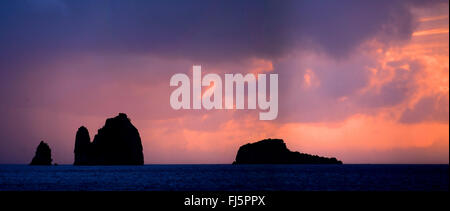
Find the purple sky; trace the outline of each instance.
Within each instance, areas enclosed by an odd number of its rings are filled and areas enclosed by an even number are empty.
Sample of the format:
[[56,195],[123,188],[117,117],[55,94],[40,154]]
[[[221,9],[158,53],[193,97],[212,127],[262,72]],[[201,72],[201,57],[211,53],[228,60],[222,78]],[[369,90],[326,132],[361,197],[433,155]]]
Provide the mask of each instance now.
[[[140,132],[144,147],[145,163],[231,163],[240,145],[270,137],[284,139],[291,150],[337,157],[348,163],[448,163],[449,126],[448,1],[383,0],[379,1],[233,1],[113,1],[72,1],[57,0],[19,1],[7,0],[0,3],[0,113],[4,120],[0,123],[0,163],[29,163],[40,140],[47,141],[52,149],[54,161],[58,163],[72,163],[75,134],[78,127],[85,124],[93,138],[106,119],[122,112],[127,113]],[[191,74],[192,64],[200,64],[204,73],[279,73],[279,115],[275,121],[259,121],[255,110],[234,111],[218,110],[207,111],[172,110],[169,103],[170,92],[169,79],[175,73]]]

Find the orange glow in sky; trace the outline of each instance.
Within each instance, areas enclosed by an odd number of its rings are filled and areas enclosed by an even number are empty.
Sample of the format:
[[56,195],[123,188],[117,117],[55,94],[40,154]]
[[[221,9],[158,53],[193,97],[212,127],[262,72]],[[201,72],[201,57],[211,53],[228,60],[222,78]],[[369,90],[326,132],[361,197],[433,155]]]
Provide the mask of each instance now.
[[[61,30],[52,28],[39,34],[20,33],[10,53],[0,55],[1,98],[0,109],[4,122],[0,130],[0,163],[28,163],[41,139],[51,145],[54,161],[61,164],[73,162],[73,150],[76,130],[82,125],[87,127],[92,139],[108,118],[124,112],[139,131],[143,142],[145,163],[232,163],[240,145],[268,138],[283,138],[290,150],[338,158],[345,163],[449,163],[449,18],[448,3],[416,8],[405,2],[405,8],[411,8],[411,14],[394,14],[391,20],[371,13],[367,16],[358,10],[335,14],[359,16],[353,17],[332,18],[315,14],[302,14],[301,30],[275,28],[269,22],[285,21],[276,17],[258,25],[261,20],[242,20],[212,16],[212,20],[187,22],[191,28],[206,23],[205,31],[183,28],[181,23],[188,17],[170,19],[163,23],[153,23],[153,16],[142,22],[153,27],[140,27],[138,21],[148,13],[138,15],[130,26],[127,21],[109,21],[115,16],[104,10],[96,21],[83,22],[85,18],[70,20],[71,15],[63,15],[51,27],[64,23]],[[169,86],[170,77],[175,73],[185,73],[192,79],[192,65],[202,65],[202,74],[215,73],[221,76],[226,73],[279,74],[279,111],[277,119],[272,121],[258,121],[258,110],[172,110],[168,99],[174,88]],[[37,41],[28,43],[27,34],[33,34],[32,40],[44,39],[53,32],[57,38],[68,37],[72,39],[50,40],[58,48],[48,50]],[[49,57],[45,52],[51,52],[54,57],[48,60],[37,57],[12,65],[12,55],[22,58],[27,53]],[[283,34],[291,31],[305,39],[283,43],[290,37]],[[11,31],[35,24],[33,16],[31,22],[18,23]],[[213,91],[214,86],[202,88],[203,95]],[[134,17],[130,13],[116,14],[124,19]],[[239,25],[246,26],[231,32],[225,30]],[[408,36],[392,37],[405,30]],[[241,32],[247,32],[250,36],[238,39]],[[27,49],[38,45],[36,52],[22,50]],[[181,54],[188,48],[194,56]],[[365,28],[366,21],[377,26]],[[107,30],[107,36],[95,37]],[[60,47],[68,43],[73,49]],[[406,26],[391,27],[399,22]],[[136,28],[139,33],[126,33]],[[219,21],[219,29],[212,21]],[[59,10],[50,14],[65,13]],[[384,20],[386,24],[376,25]]]

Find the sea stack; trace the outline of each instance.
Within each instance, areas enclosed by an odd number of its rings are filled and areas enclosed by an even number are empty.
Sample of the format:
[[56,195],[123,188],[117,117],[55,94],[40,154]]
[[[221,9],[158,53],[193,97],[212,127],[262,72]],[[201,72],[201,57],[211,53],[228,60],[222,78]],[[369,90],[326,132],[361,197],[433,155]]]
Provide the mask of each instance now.
[[51,150],[47,143],[46,143],[43,141],[41,141],[36,150],[35,155],[32,160],[30,164],[31,165],[51,165],[52,160],[51,155]]
[[140,136],[138,130],[131,124],[130,120],[125,113],[120,113],[117,117],[107,119],[105,125],[99,129],[92,142],[90,142],[89,131],[84,127],[80,127],[77,132],[76,137],[74,154],[75,152],[75,160],[74,165],[143,165],[144,161],[143,154],[143,149]]
[[282,139],[266,139],[261,141],[244,145],[240,147],[236,156],[236,160],[232,164],[341,164],[343,163],[335,158],[322,157],[315,155],[311,155],[303,153],[290,151]]
[[74,153],[75,155],[74,165],[87,165],[89,164],[90,144],[90,138],[89,133],[86,127],[82,126],[78,129],[78,130],[76,134],[75,143]]

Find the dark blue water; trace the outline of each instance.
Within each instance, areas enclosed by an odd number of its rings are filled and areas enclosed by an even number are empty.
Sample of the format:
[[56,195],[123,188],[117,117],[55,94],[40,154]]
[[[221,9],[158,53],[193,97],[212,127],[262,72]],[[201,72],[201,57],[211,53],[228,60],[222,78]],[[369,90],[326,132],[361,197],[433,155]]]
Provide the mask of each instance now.
[[129,190],[133,191],[168,190],[219,190],[236,191],[289,190],[299,191],[308,190],[443,190],[449,191],[449,165],[443,165],[156,165],[134,166],[74,166],[68,165],[48,166],[0,165],[0,190]]

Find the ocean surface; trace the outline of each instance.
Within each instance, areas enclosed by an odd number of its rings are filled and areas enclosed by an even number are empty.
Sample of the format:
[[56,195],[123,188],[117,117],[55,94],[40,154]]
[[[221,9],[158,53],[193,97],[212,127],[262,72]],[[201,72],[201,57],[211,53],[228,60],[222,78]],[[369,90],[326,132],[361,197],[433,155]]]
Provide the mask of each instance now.
[[437,190],[449,191],[449,165],[349,165],[344,165],[155,165],[133,166],[74,166],[70,165],[48,166],[0,165],[0,190],[8,190],[19,191],[23,190],[76,191],[151,191],[155,190],[170,191],[188,191],[199,190],[212,191],[216,190],[225,191],[260,191],[283,190],[293,191],[326,190],[393,190],[397,191],[412,190],[422,191]]

